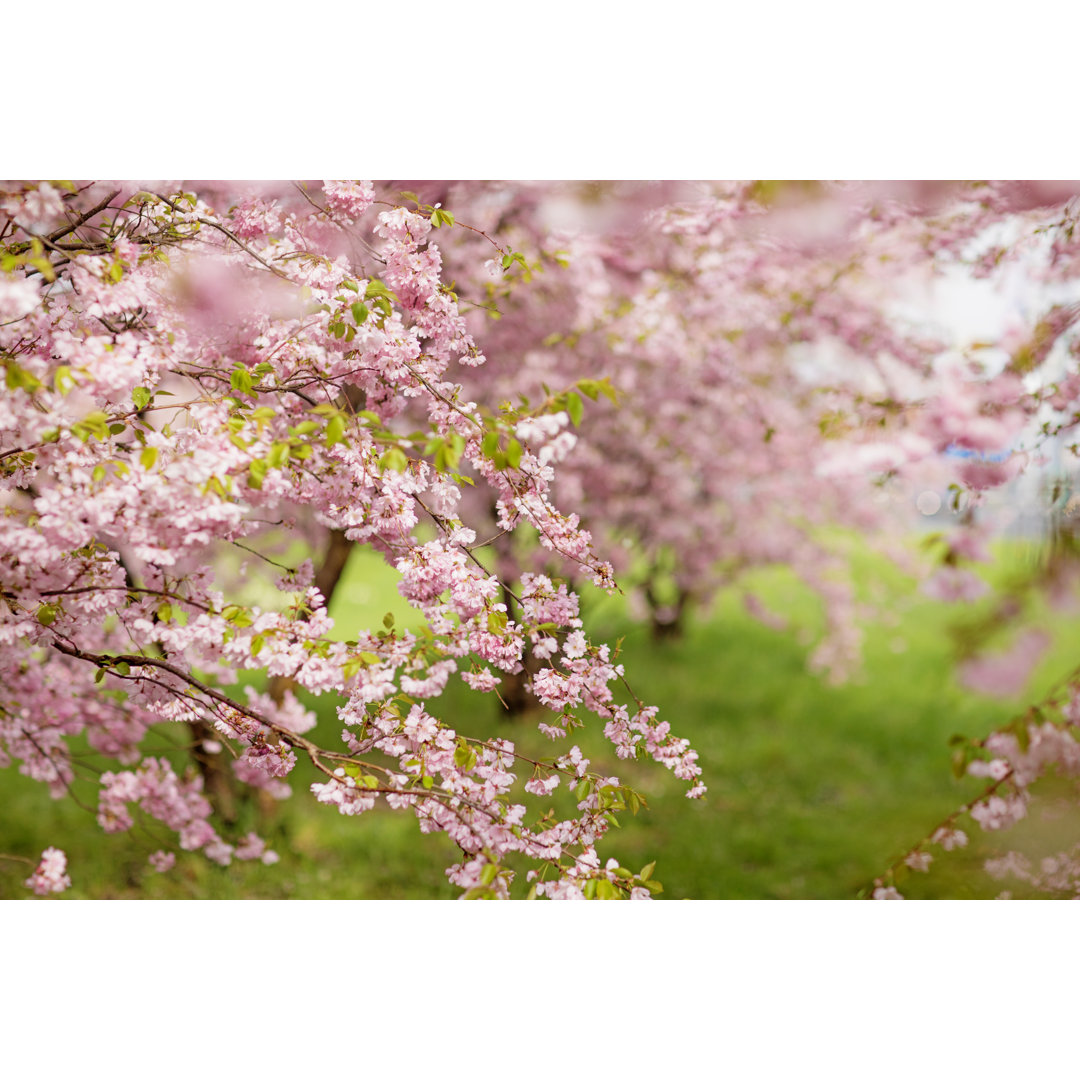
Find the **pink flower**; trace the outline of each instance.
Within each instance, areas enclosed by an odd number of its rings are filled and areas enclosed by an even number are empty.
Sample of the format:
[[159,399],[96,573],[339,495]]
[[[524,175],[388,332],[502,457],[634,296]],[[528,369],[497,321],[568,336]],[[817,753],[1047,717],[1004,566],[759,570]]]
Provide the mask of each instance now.
[[52,892],[59,893],[70,887],[72,882],[66,873],[67,860],[64,851],[49,846],[43,853],[40,861],[32,876],[23,883],[37,895],[43,896]]
[[483,670],[478,672],[462,672],[461,677],[469,686],[475,690],[483,692],[488,692],[492,690],[499,684],[501,680],[488,670]]
[[551,793],[554,789],[558,787],[560,780],[558,775],[553,775],[544,780],[538,777],[529,780],[525,785],[525,790],[530,793],[542,797]]
[[929,840],[933,843],[939,843],[944,850],[949,851],[967,846],[968,836],[961,830],[944,827],[937,830]]
[[156,871],[164,873],[171,869],[175,865],[176,859],[175,853],[159,850],[149,856],[148,861]]
[[[235,857],[240,860],[250,860],[259,859],[268,865],[277,861],[277,856],[272,852],[266,849],[265,841],[259,837],[253,832],[249,832],[235,850]],[[266,859],[269,854],[275,857],[270,860]]]
[[929,853],[918,851],[909,854],[904,861],[907,866],[913,870],[920,872],[928,872],[931,863],[934,859]]
[[359,182],[351,181],[329,181],[324,181],[323,190],[328,206],[335,217],[350,223],[359,218],[374,200],[374,192],[370,181]]
[[62,216],[64,207],[60,194],[50,184],[43,182],[38,187],[27,192],[21,199],[8,199],[3,207],[16,221],[21,227],[32,233],[44,233]]
[[0,324],[20,319],[32,311],[40,303],[40,295],[34,279],[20,279],[4,274],[0,278]]

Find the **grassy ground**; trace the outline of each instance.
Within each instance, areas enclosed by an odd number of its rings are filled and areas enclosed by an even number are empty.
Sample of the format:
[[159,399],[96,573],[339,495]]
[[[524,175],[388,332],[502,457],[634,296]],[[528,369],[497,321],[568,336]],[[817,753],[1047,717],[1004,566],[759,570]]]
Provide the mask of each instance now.
[[[976,781],[952,777],[948,737],[955,732],[979,737],[1014,714],[1021,700],[997,701],[970,693],[954,681],[950,631],[956,612],[916,595],[909,582],[863,552],[854,563],[864,591],[874,590],[893,625],[869,628],[862,676],[836,687],[809,673],[799,631],[814,632],[820,616],[813,598],[783,569],[763,574],[756,583],[762,597],[791,619],[792,630],[778,633],[749,618],[736,595],[724,595],[710,614],[692,620],[682,641],[653,643],[644,627],[629,622],[619,599],[591,598],[588,613],[594,639],[624,639],[622,657],[635,690],[696,746],[710,791],[704,803],[685,800],[684,786],[658,767],[618,762],[595,732],[577,733],[587,757],[647,793],[650,807],[609,836],[601,851],[636,869],[653,859],[667,898],[850,898],[898,855],[979,788]],[[240,827],[258,827],[283,858],[274,868],[244,863],[221,869],[194,855],[181,855],[175,870],[163,876],[149,869],[145,858],[169,839],[153,822],[128,834],[104,836],[90,815],[9,769],[0,774],[0,851],[34,859],[50,842],[66,848],[75,897],[220,898],[447,898],[455,895],[443,873],[456,851],[443,837],[422,837],[407,815],[374,811],[358,819],[343,818],[305,795],[313,774],[302,766],[294,774],[294,796],[260,824],[249,806]],[[394,590],[394,575],[374,559],[352,560],[333,607],[343,639],[394,609],[400,625],[412,616]],[[492,699],[456,686],[441,699],[440,714],[472,735],[503,735],[540,754],[551,754],[553,745],[536,733],[534,716],[510,723],[498,716]],[[973,832],[970,848],[939,859],[930,874],[905,883],[905,891],[917,896],[994,896],[1001,888],[976,869],[995,845]],[[1057,626],[1057,644],[1031,680],[1034,693],[1068,669],[1073,639],[1069,618],[1033,608],[1032,619]],[[0,897],[21,896],[29,866],[0,861]],[[1001,577],[1021,570],[1029,553],[1012,547],[995,572]],[[330,700],[316,702],[327,746],[337,741]],[[1032,842],[1052,840],[1045,827]]]

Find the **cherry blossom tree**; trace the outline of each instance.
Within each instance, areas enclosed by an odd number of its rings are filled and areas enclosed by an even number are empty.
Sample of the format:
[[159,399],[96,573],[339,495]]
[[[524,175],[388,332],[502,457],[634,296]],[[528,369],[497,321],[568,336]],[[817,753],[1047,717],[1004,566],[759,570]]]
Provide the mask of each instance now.
[[[559,410],[522,428],[546,441],[542,453],[559,464],[555,489],[604,543],[624,582],[638,585],[657,634],[678,633],[684,612],[759,565],[788,564],[823,597],[829,629],[813,660],[839,677],[858,661],[860,611],[845,573],[836,524],[865,533],[890,521],[875,496],[873,460],[857,470],[820,468],[852,434],[878,430],[903,403],[903,383],[920,385],[942,345],[889,309],[890,298],[905,278],[932,273],[931,256],[912,236],[925,216],[890,190],[872,185],[727,184],[465,185],[426,190],[422,197],[461,204],[514,254],[487,260],[475,233],[446,254],[451,275],[469,297],[483,296],[466,314],[492,361],[468,374],[470,391],[516,402],[546,401]],[[520,537],[502,536],[495,544],[508,570],[549,553],[521,548]],[[745,601],[754,613],[776,622],[748,592]],[[566,205],[579,208],[579,222],[565,220]]]
[[[575,593],[541,573],[501,582],[474,555],[475,532],[457,513],[462,485],[488,485],[504,529],[529,528],[601,589],[613,588],[612,570],[573,515],[561,514],[550,496],[554,471],[517,429],[543,411],[497,410],[464,395],[457,375],[486,361],[442,275],[438,231],[457,225],[451,211],[381,200],[370,183],[328,182],[314,194],[303,186],[246,193],[158,184],[7,184],[0,199],[0,344],[7,379],[0,416],[4,515],[0,536],[1,740],[3,759],[64,797],[81,763],[69,745],[79,735],[114,766],[101,771],[95,815],[106,833],[127,830],[138,815],[158,821],[176,837],[153,861],[164,870],[181,849],[218,861],[277,858],[257,835],[231,836],[207,791],[207,772],[143,750],[151,726],[187,724],[202,756],[226,753],[237,780],[280,796],[300,753],[323,774],[313,796],[350,817],[381,803],[416,816],[422,832],[446,832],[463,854],[447,874],[466,896],[508,896],[514,873],[506,860],[524,858],[534,894],[552,897],[648,897],[651,874],[602,863],[596,847],[618,812],[640,807],[640,796],[567,745],[550,759],[525,760],[508,739],[477,740],[438,717],[434,701],[455,672],[480,691],[520,665],[525,640],[546,651],[548,665],[533,681],[534,694],[553,714],[543,730],[560,741],[591,712],[605,726],[618,757],[652,757],[687,781],[692,798],[705,792],[695,754],[651,708],[628,694],[610,648],[586,639]],[[272,528],[303,532],[311,522],[380,551],[401,573],[401,594],[425,616],[422,634],[386,626],[337,643],[310,563],[272,568],[286,601],[278,611],[232,602],[214,566],[223,545],[259,558],[259,538]],[[337,694],[342,748],[311,735],[316,719],[290,691],[229,696],[225,689],[242,669],[287,678],[314,694]],[[26,883],[37,892],[59,891],[77,871],[52,847]],[[560,784],[574,787],[575,813],[530,818],[526,795],[544,799]],[[407,405],[426,420],[420,433],[402,427]],[[435,528],[435,539],[417,539],[421,521]]]
[[[695,798],[705,793],[695,753],[630,687],[616,654],[587,637],[577,593],[635,582],[660,629],[755,565],[788,564],[824,598],[829,630],[813,662],[840,675],[857,660],[860,612],[843,571],[842,529],[869,534],[909,507],[912,484],[952,483],[957,523],[936,541],[930,591],[963,603],[980,586],[970,564],[986,557],[987,498],[1080,423],[1073,190],[1035,184],[387,184],[328,182],[318,185],[6,183],[0,186],[0,350],[7,388],[0,404],[0,642],[0,758],[65,798],[84,763],[71,744],[83,736],[98,757],[96,819],[107,833],[153,818],[176,837],[151,858],[165,872],[183,850],[217,861],[277,858],[256,833],[236,836],[230,804],[238,788],[283,798],[299,754],[322,774],[313,797],[350,817],[382,804],[455,841],[462,858],[446,872],[464,896],[508,896],[521,866],[534,896],[647,897],[652,876],[602,861],[597,847],[619,813],[640,807],[642,795],[585,758],[569,736],[583,723],[601,723],[618,759],[650,757],[675,772]],[[957,744],[958,763],[992,785],[961,811],[996,829],[1020,817],[1030,787],[1051,765],[1070,773],[1076,673],[1005,733]],[[1045,305],[997,339],[955,351],[900,299],[950,273],[994,280],[1011,272],[1045,287]],[[424,618],[417,634],[386,624],[335,642],[326,604],[353,544],[374,548],[400,573],[400,593]],[[510,740],[476,738],[466,716],[440,717],[437,698],[457,676],[478,692],[505,692],[514,680],[547,711],[539,729],[558,744],[554,756],[529,758]],[[962,669],[976,685],[1024,676],[1044,643],[1036,627],[1007,657]],[[79,871],[53,846],[29,864],[28,889],[61,892]],[[221,554],[278,582],[278,606],[244,604]],[[1067,528],[1033,587],[1064,595],[1075,585]],[[925,871],[931,843],[954,848],[964,836],[955,814],[895,865]],[[341,727],[325,733],[292,691],[332,695]],[[149,751],[148,733],[170,723],[188,735],[174,756]],[[1009,861],[1036,888],[1071,871],[1074,851],[1048,871]],[[301,539],[310,557],[283,561],[270,547],[281,536]],[[556,788],[573,788],[572,811],[541,814]],[[265,690],[228,691],[241,671],[263,674]],[[895,866],[870,892],[897,896]],[[567,219],[587,207],[589,228]]]

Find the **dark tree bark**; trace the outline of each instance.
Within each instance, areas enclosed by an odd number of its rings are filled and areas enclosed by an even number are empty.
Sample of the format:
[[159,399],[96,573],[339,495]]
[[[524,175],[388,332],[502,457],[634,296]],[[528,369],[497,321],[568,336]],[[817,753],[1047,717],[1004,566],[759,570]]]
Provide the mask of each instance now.
[[[324,598],[327,608],[329,608],[333,594],[340,580],[349,556],[353,548],[353,541],[347,540],[344,530],[330,530],[329,541],[314,577],[314,583]],[[274,701],[279,703],[283,700],[285,692],[297,686],[295,680],[288,676],[273,676],[269,682],[269,692]]]
[[[503,672],[499,675],[501,682],[497,689],[501,718],[508,721],[514,721],[531,710],[540,707],[538,701],[528,688],[531,678],[541,670],[541,663],[537,660],[526,642],[523,658],[523,667],[520,672],[513,674]],[[502,588],[503,600],[509,612],[512,600],[504,584]]]
[[690,605],[691,595],[687,589],[679,589],[674,605],[660,601],[650,583],[645,588],[645,596],[649,606],[651,635],[654,641],[677,641],[685,636],[685,616]]

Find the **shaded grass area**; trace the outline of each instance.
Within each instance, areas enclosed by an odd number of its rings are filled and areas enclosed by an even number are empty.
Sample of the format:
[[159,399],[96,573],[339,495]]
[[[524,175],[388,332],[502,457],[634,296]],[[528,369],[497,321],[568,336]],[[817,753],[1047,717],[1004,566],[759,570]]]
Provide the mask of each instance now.
[[[960,687],[954,677],[949,629],[958,611],[922,598],[902,575],[864,551],[856,550],[852,565],[863,594],[875,593],[891,624],[868,628],[863,673],[838,687],[807,671],[808,639],[819,629],[820,613],[815,598],[783,568],[756,575],[753,585],[768,605],[789,618],[791,629],[780,633],[751,619],[734,593],[725,594],[711,611],[692,618],[682,641],[652,642],[647,629],[628,620],[623,599],[589,595],[585,615],[594,640],[622,640],[621,653],[633,690],[697,748],[710,792],[702,802],[684,799],[685,785],[654,764],[617,761],[597,727],[572,735],[599,771],[615,774],[648,796],[648,808],[607,836],[600,853],[636,870],[653,859],[666,898],[849,898],[961,803],[979,791],[979,781],[952,776],[948,737],[955,732],[980,738],[1068,669],[1076,637],[1068,617],[1033,607],[1030,618],[1057,628],[1056,644],[1033,678],[1028,694],[1009,701],[991,700]],[[446,883],[444,868],[459,856],[445,836],[421,836],[412,817],[379,810],[351,819],[315,803],[306,790],[316,774],[302,761],[293,775],[294,795],[261,821],[254,805],[244,806],[236,835],[256,827],[282,858],[277,866],[243,863],[220,869],[197,855],[181,853],[174,871],[159,875],[146,864],[150,852],[169,845],[169,833],[150,820],[126,834],[104,836],[90,815],[67,800],[51,801],[43,786],[7,770],[0,772],[0,851],[34,860],[49,843],[67,850],[73,897],[218,898],[451,898],[458,892]],[[398,627],[417,623],[395,590],[396,576],[375,557],[360,554],[352,558],[332,609],[342,639],[394,612]],[[509,737],[530,757],[563,752],[535,730],[541,712],[511,722],[502,718],[493,697],[474,694],[456,680],[431,709],[468,735]],[[1003,888],[977,869],[1000,844],[971,830],[971,846],[939,858],[929,875],[913,876],[903,887],[911,896],[993,896]],[[0,861],[0,896],[21,896],[30,866]],[[338,745],[332,699],[307,699],[319,713],[323,745]],[[1031,553],[1010,547],[993,572],[1007,576],[1021,570]],[[92,803],[93,783],[86,780],[78,789]],[[521,872],[513,894],[528,890]]]

